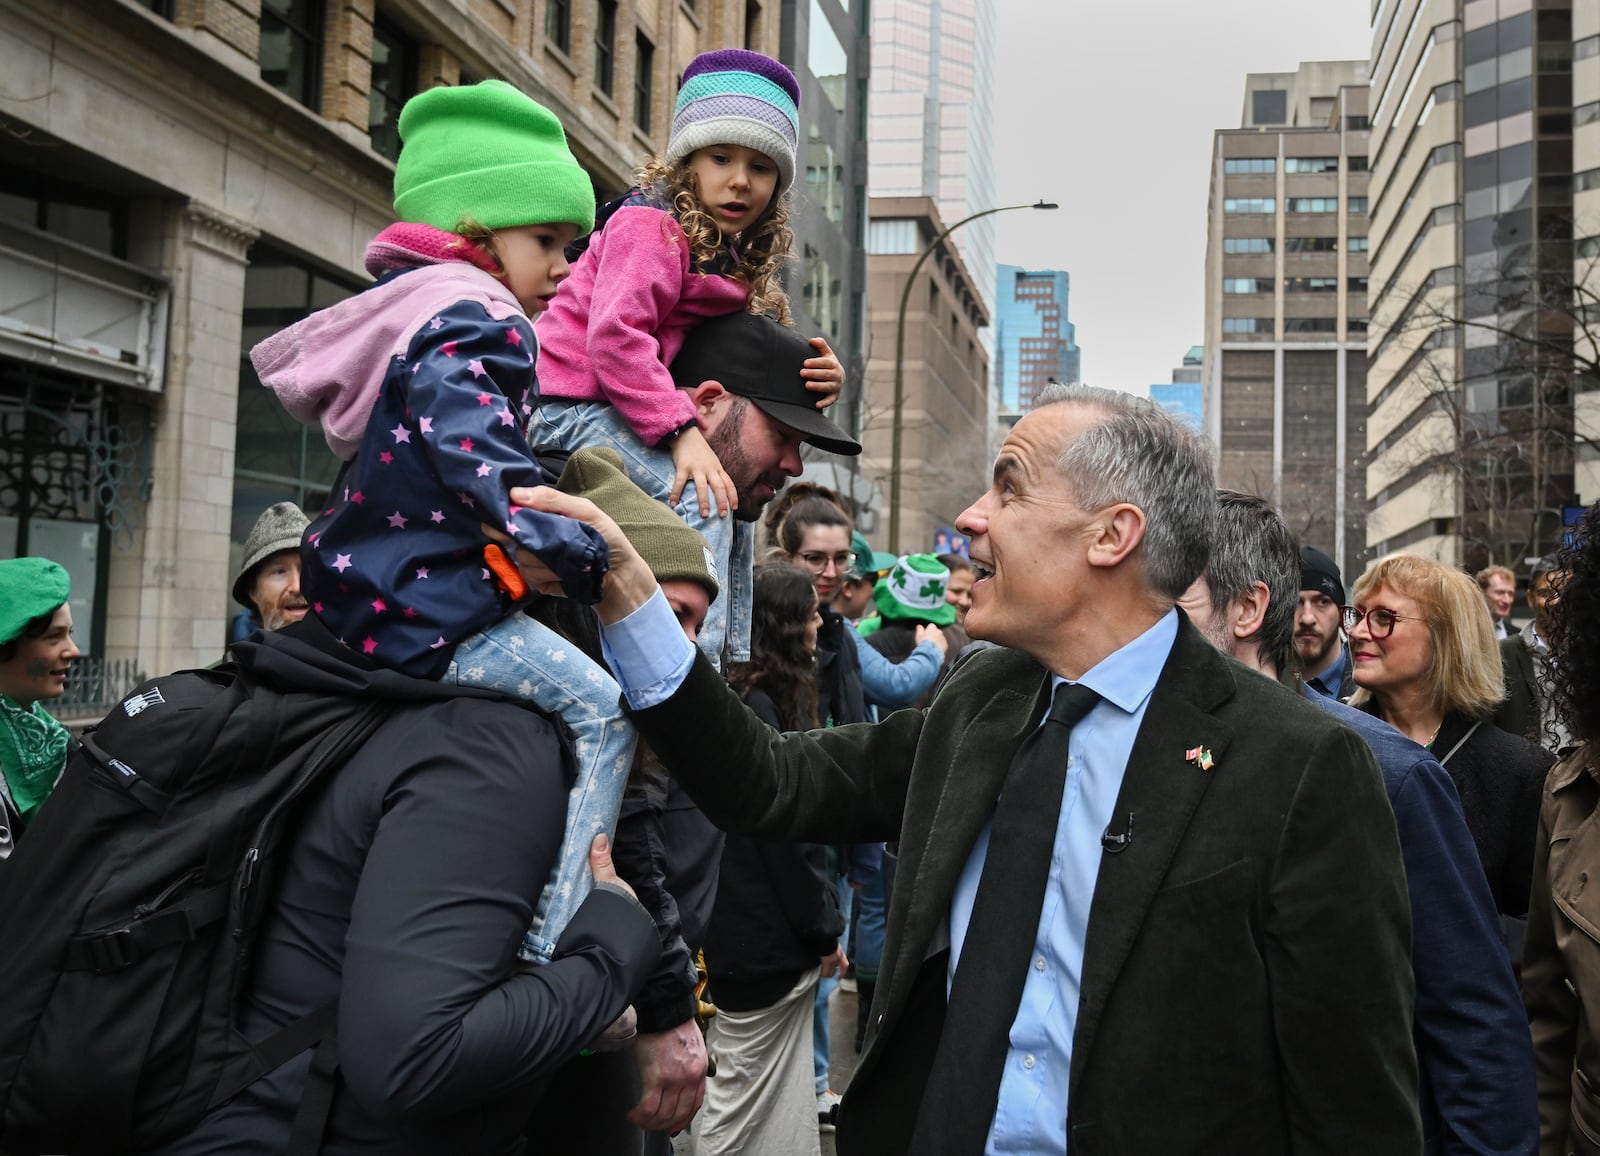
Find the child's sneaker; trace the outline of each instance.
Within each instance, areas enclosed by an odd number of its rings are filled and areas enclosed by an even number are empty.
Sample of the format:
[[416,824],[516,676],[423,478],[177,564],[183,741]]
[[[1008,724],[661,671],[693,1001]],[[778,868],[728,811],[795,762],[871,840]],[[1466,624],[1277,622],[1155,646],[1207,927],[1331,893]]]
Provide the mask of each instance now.
[[830,1133],[835,1131],[835,1123],[838,1106],[842,1099],[841,1095],[829,1089],[817,1094],[816,1099],[817,1103],[819,1131]]

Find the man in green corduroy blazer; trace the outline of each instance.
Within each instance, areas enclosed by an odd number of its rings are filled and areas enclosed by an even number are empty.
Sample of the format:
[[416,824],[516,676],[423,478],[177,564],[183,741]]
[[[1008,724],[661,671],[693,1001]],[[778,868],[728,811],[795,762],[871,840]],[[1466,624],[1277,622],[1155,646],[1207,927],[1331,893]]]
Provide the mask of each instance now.
[[[622,537],[583,503],[535,490],[512,497],[593,520],[612,542],[612,571],[600,609],[608,652],[643,736],[716,823],[781,839],[845,842],[900,838],[901,856],[866,1051],[838,1114],[837,1150],[845,1156],[1004,1153],[1411,1156],[1422,1151],[1412,1034],[1409,908],[1394,822],[1372,754],[1354,732],[1211,648],[1173,604],[1204,567],[1215,522],[1214,482],[1206,446],[1151,403],[1101,389],[1051,388],[1006,437],[989,490],[958,519],[979,572],[966,628],[1000,646],[963,661],[926,711],[900,711],[882,723],[779,736],[754,718],[705,662],[671,641],[677,625]],[[1032,954],[994,966],[1027,972],[1017,1004],[959,1039],[944,1036],[961,954],[985,961],[995,944],[967,940],[998,801],[1016,752],[1040,725],[1056,685],[1084,684],[1102,696],[1072,732],[1060,813],[1039,815],[1031,835],[1051,861]],[[951,1084],[941,1062],[989,1047],[996,1070],[971,1070],[969,1083]],[[928,1125],[975,1120],[972,1130]]]

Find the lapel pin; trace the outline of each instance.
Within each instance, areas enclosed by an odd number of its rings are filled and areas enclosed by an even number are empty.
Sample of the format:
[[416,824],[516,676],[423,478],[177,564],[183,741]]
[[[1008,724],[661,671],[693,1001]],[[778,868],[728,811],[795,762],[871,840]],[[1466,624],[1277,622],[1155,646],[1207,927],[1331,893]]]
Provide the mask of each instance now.
[[1193,763],[1203,771],[1210,771],[1214,765],[1213,757],[1209,749],[1203,746],[1197,746],[1186,751],[1184,756],[1185,760]]

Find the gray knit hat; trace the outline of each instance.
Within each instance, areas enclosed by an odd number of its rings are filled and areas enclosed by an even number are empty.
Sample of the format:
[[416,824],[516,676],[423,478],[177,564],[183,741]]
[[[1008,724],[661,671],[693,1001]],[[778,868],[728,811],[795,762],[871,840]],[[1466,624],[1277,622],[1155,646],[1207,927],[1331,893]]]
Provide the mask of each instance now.
[[232,589],[233,600],[248,609],[256,608],[248,596],[256,567],[272,555],[285,550],[298,550],[310,520],[295,503],[284,501],[273,504],[259,517],[246,540],[244,559]]
[[683,579],[699,582],[714,601],[719,589],[713,558],[702,535],[682,521],[669,507],[645,494],[626,474],[623,460],[614,449],[588,446],[571,453],[556,488],[589,499],[615,521],[659,581]]

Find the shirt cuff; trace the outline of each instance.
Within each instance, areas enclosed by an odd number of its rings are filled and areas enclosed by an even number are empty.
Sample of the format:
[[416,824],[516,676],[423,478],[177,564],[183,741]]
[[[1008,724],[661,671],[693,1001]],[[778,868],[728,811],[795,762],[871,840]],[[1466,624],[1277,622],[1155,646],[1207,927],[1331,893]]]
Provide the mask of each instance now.
[[630,707],[635,710],[643,710],[661,704],[679,688],[692,666],[695,648],[685,635],[659,586],[646,602],[623,619],[602,628],[601,639],[604,656]]

